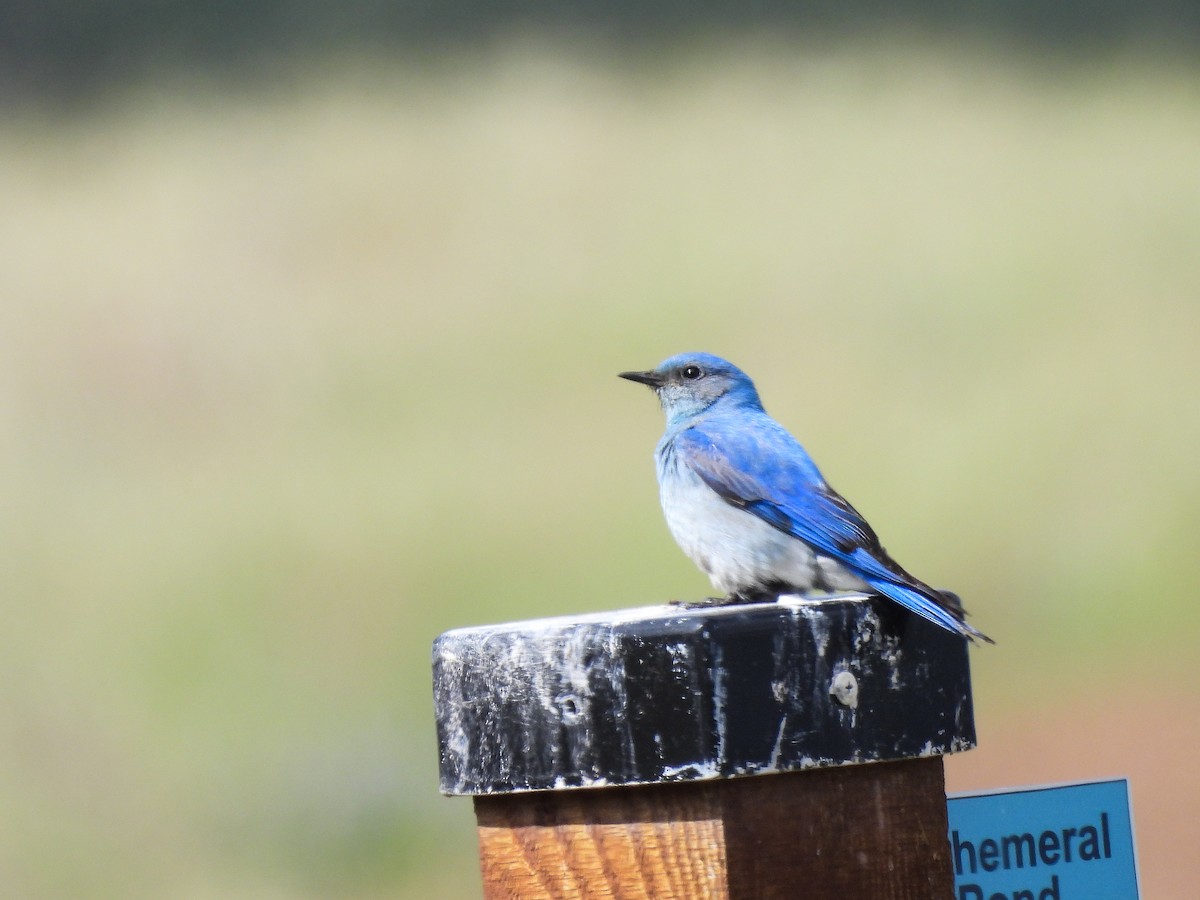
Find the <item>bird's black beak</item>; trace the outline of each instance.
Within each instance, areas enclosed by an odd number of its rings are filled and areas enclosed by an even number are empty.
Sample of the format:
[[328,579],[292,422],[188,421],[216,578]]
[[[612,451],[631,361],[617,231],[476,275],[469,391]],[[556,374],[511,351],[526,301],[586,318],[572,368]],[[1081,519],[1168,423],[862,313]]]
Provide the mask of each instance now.
[[665,382],[664,377],[659,373],[650,369],[649,371],[631,371],[619,373],[619,377],[646,385],[656,390],[662,386]]

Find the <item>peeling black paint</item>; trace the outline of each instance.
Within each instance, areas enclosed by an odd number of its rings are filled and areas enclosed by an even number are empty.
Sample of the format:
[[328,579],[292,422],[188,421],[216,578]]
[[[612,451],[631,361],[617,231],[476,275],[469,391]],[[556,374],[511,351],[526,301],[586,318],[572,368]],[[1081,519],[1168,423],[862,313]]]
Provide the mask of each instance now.
[[[433,667],[442,791],[449,794],[477,794],[573,787],[693,780],[948,753],[973,747],[975,738],[966,641],[915,616],[882,624],[874,604],[856,596],[816,602],[782,602],[693,609],[651,607],[582,617],[549,619],[451,631],[435,641]],[[833,677],[849,671],[857,681],[857,704],[851,709],[829,694]]]

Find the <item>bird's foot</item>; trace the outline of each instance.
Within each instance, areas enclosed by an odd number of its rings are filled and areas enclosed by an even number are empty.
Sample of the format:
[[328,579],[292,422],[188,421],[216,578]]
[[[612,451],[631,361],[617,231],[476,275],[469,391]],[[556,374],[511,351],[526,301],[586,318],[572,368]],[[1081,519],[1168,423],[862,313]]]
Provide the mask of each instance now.
[[734,592],[724,597],[709,597],[698,600],[671,600],[670,604],[686,608],[707,608],[725,606],[773,602],[777,601],[781,591],[772,589],[760,589]]
[[732,593],[722,602],[726,604],[744,604],[777,602],[783,590],[766,588],[764,589],[750,590]]
[[695,600],[684,600],[676,599],[669,601],[671,606],[677,606],[686,609],[708,608],[718,606],[727,605],[736,601],[732,601],[728,598],[718,597],[709,597]]

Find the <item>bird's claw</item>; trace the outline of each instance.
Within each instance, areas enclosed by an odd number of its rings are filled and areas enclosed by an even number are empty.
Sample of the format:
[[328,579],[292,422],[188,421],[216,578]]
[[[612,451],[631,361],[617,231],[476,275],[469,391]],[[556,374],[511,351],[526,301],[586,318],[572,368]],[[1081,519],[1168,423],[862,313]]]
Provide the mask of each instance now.
[[733,602],[738,602],[727,597],[709,597],[696,600],[692,600],[674,599],[669,601],[670,605],[688,609],[708,608],[716,606],[727,605]]

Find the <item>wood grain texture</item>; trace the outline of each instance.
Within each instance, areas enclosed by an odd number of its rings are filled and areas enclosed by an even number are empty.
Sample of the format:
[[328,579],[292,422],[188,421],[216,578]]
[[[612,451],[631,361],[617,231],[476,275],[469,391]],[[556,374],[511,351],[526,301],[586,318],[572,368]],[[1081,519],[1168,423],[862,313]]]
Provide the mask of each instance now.
[[476,797],[476,805],[485,900],[567,900],[603,898],[618,900],[771,900],[775,898],[814,900],[935,900],[953,897],[942,761],[937,757],[717,781]]

